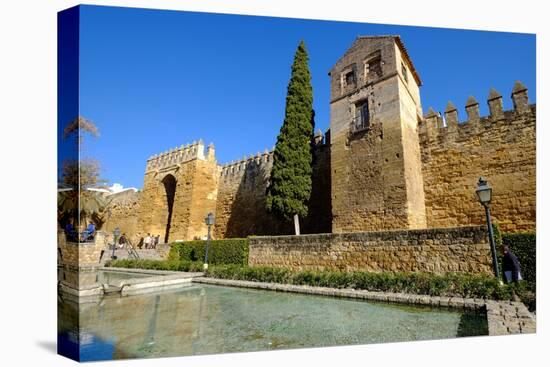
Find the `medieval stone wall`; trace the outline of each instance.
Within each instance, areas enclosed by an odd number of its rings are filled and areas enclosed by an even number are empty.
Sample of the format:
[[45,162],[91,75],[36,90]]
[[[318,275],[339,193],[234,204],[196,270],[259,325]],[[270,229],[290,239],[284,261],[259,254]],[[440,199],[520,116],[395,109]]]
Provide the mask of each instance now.
[[[444,118],[431,110],[425,117],[421,116],[420,79],[399,36],[360,36],[331,69],[330,132],[323,143],[322,135],[314,136],[313,184],[308,216],[301,221],[302,233],[336,233],[465,226],[484,224],[484,213],[474,194],[479,176],[485,177],[493,187],[492,215],[505,231],[530,231],[535,229],[536,189],[535,146],[536,108],[528,104],[527,89],[520,83],[516,83],[512,95],[515,110],[503,112],[502,97],[495,91],[491,91],[489,99],[490,116],[480,118],[478,102],[471,97],[466,104],[467,121],[459,123],[457,109],[451,104],[447,107]],[[203,220],[210,211],[216,215],[213,237],[220,238],[286,234],[293,234],[293,224],[276,218],[265,211],[265,196],[273,160],[272,153],[267,152],[221,166],[216,163],[213,144],[204,153],[204,144],[200,141],[151,157],[147,162],[143,188],[138,201],[112,209],[113,222],[124,231],[131,233],[134,227],[137,237],[150,233],[170,242],[205,237],[208,230]],[[365,108],[368,112],[366,121],[358,120]],[[106,228],[110,232],[114,228],[109,222]]]
[[58,249],[61,253],[61,257],[58,257],[59,265],[67,266],[78,269],[80,268],[93,267],[98,266],[100,261],[101,251],[107,249],[108,245],[108,240],[106,234],[101,231],[97,231],[93,242],[78,243],[76,242],[67,242],[64,231],[58,231]]
[[190,240],[206,236],[207,228],[204,219],[208,213],[215,211],[218,187],[219,169],[214,156],[214,147],[210,146],[205,156],[203,142],[199,141],[187,146],[173,149],[158,156],[153,156],[148,160],[140,201],[138,218],[139,236],[144,236],[148,233],[154,236],[160,236],[160,242],[169,241]]
[[[409,228],[422,228],[426,226],[423,185],[417,129],[421,109],[418,91],[419,79],[405,76],[402,70],[409,74],[413,70],[405,51],[398,38],[390,36],[386,37],[358,37],[351,48],[342,56],[331,70],[331,129],[332,232],[341,232]],[[357,118],[363,114],[362,107],[368,105],[367,127],[361,118],[359,125]],[[346,79],[350,73],[354,75],[349,84]]]
[[[265,205],[267,187],[273,163],[273,152],[267,152],[222,166],[219,184],[216,211],[216,223],[214,227],[214,237],[219,238],[225,238],[246,237],[251,235],[284,234],[293,233],[293,224],[289,221],[282,220],[267,212]],[[331,219],[330,208],[330,147],[320,141],[315,145],[314,152],[312,183],[312,191],[309,215],[301,221],[301,232],[306,233],[325,233],[330,232]]]
[[266,266],[281,267],[297,270],[342,271],[369,271],[373,272],[390,271],[398,271],[407,272],[418,271],[438,273],[455,272],[465,272],[471,274],[492,274],[490,247],[487,240],[487,234],[483,226],[435,229],[348,233],[293,236],[253,237],[249,238],[249,266]]
[[427,218],[429,227],[447,227],[485,223],[484,211],[475,194],[478,178],[483,176],[493,188],[493,201],[491,207],[491,213],[504,231],[532,231],[536,227],[536,109],[534,105],[528,105],[526,88],[517,82],[512,95],[515,109],[510,111],[502,111],[502,98],[498,92],[492,90],[488,101],[491,113],[485,117],[480,117],[477,101],[472,97],[468,100],[466,109],[469,118],[463,123],[459,123],[456,107],[450,102],[445,113],[446,126],[444,126],[442,117],[431,110],[421,125],[420,135]]
[[138,216],[140,201],[140,193],[132,190],[126,190],[108,196],[109,203],[107,209],[106,219],[101,229],[108,233],[113,233],[114,229],[118,227],[120,230],[121,234],[126,234],[135,245],[139,239],[137,236],[139,232],[138,227]]

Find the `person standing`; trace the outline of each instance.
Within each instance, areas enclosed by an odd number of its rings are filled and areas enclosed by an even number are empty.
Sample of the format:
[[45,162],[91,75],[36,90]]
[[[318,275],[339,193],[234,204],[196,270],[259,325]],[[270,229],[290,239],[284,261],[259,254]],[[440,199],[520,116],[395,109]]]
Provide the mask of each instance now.
[[148,233],[144,240],[144,245],[145,249],[149,249],[151,245],[151,241],[152,239],[150,233]]
[[119,239],[119,248],[121,249],[125,247],[127,243],[127,240],[126,235],[124,232],[121,237]]
[[512,282],[516,283],[522,280],[521,274],[521,270],[519,261],[514,253],[510,251],[509,246],[503,246],[503,254],[502,267],[503,271],[504,279],[507,284]]

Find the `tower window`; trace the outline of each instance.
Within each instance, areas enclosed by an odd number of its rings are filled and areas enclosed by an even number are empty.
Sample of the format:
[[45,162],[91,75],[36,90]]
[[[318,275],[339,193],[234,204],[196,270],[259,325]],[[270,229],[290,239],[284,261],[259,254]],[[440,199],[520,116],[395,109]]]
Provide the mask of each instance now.
[[354,85],[355,83],[355,74],[353,70],[346,73],[344,78],[345,82],[345,86]]
[[382,77],[383,74],[382,69],[382,64],[381,59],[379,56],[368,60],[370,61],[364,63],[364,68],[365,82],[371,81],[376,79]]
[[370,125],[370,117],[368,104],[368,100],[364,100],[357,103],[355,107],[355,113],[354,124],[353,129],[357,131],[358,130],[367,129]]
[[405,82],[408,83],[408,77],[407,70],[404,64],[402,62],[401,66],[402,70],[402,75]]

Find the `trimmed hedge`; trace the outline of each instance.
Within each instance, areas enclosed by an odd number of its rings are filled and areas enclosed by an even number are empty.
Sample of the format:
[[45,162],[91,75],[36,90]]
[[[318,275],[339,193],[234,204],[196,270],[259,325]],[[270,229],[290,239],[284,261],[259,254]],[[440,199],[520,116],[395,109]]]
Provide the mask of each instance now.
[[499,267],[502,271],[502,247],[505,245],[509,247],[512,252],[516,255],[520,263],[522,275],[523,279],[531,283],[536,283],[536,233],[502,233],[499,229],[498,225],[494,225],[495,241],[497,245],[497,249],[499,262]]
[[[211,240],[209,245],[208,256],[208,263],[213,265],[220,264],[231,264],[248,265],[248,239],[234,239]],[[205,250],[206,246],[206,241],[202,240],[196,240],[174,243],[172,243],[168,258],[171,260],[204,261]]]
[[232,265],[222,265],[208,268],[206,276],[216,278],[254,281],[339,288],[349,288],[388,292],[398,292],[439,296],[459,296],[463,297],[508,300],[512,299],[513,292],[520,295],[525,291],[522,284],[501,285],[495,277],[452,273],[441,275],[426,273],[400,273],[384,272],[380,273],[360,272],[324,272],[308,271],[294,272],[287,269],[266,267],[252,267]]
[[[472,275],[456,273],[449,273],[442,275],[426,273],[400,273],[384,272],[380,273],[358,272],[327,272],[307,271],[295,272],[283,268],[261,267],[251,267],[233,264],[210,266],[204,276],[215,278],[314,286],[337,288],[349,288],[388,292],[422,294],[436,296],[454,296],[503,300],[513,299],[514,292],[533,311],[536,307],[536,298],[529,283],[524,282],[517,284],[500,285],[496,278],[489,276]],[[193,262],[185,260],[134,260],[125,259],[121,260],[108,261],[105,266],[126,268],[160,270],[199,272],[203,271],[203,265],[201,261]]]
[[104,265],[107,267],[114,267],[138,269],[157,270],[161,270],[191,272],[199,272],[203,271],[203,266],[202,262],[194,262],[183,260],[153,260],[137,259],[139,260],[131,259],[122,259],[120,260],[110,260]]
[[502,233],[502,245],[508,246],[512,252],[516,255],[520,263],[522,276],[526,280],[532,282],[536,282],[536,234],[532,233]]

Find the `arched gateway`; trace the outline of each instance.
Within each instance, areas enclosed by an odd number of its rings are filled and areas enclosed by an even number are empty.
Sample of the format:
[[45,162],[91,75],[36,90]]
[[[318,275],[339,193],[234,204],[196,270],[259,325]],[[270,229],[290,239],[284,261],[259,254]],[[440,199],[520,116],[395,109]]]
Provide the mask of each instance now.
[[169,237],[171,225],[176,188],[177,182],[175,178],[172,174],[167,174],[162,181],[164,185],[166,200],[166,227],[164,235],[164,242],[167,243],[169,242]]
[[138,221],[139,232],[142,237],[148,233],[154,236],[160,236],[161,241],[166,243],[181,240],[188,240],[204,237],[207,233],[207,229],[204,219],[209,212],[214,212],[216,207],[216,195],[219,175],[218,166],[215,160],[213,146],[209,146],[206,155],[204,144],[200,141],[190,145],[180,147],[150,158],[147,162],[143,188],[140,198]]

